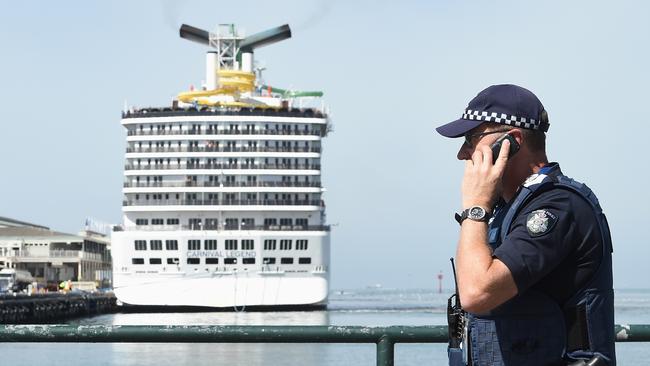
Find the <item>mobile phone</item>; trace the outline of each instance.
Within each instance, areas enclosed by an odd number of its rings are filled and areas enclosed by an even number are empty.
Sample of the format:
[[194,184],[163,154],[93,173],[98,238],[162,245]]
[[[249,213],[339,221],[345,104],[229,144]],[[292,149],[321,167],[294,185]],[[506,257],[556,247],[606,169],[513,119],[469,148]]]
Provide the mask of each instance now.
[[503,141],[507,139],[510,141],[510,147],[509,154],[508,158],[510,158],[517,152],[518,152],[520,147],[516,140],[512,135],[508,134],[504,134],[503,136],[498,139],[491,145],[491,149],[493,154],[493,164],[495,163],[498,157]]

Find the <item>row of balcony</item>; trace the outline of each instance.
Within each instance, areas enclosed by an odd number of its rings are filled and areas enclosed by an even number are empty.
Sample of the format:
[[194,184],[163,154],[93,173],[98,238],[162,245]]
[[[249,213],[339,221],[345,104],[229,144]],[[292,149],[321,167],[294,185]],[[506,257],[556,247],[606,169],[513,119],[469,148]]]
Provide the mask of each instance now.
[[294,109],[282,108],[278,109],[268,108],[242,108],[238,110],[220,109],[204,107],[200,108],[191,107],[189,108],[142,108],[137,110],[122,112],[122,118],[162,117],[185,117],[194,115],[199,116],[256,116],[279,117],[319,118],[326,118],[327,115],[316,109],[309,108],[305,109]]
[[128,188],[166,187],[320,187],[321,182],[267,182],[263,181],[257,182],[217,182],[211,181],[201,182],[187,181],[185,182],[125,182],[123,187]]
[[252,129],[246,129],[242,130],[234,129],[230,130],[226,129],[222,130],[211,129],[169,130],[158,130],[132,129],[127,132],[127,136],[149,136],[172,135],[285,135],[308,136],[325,136],[325,129],[317,130],[288,130],[262,129],[258,130]]
[[196,206],[207,205],[218,205],[235,206],[239,205],[244,206],[264,205],[277,206],[281,205],[312,206],[320,206],[324,203],[320,200],[276,200],[254,199],[231,200],[223,199],[219,200],[219,199],[165,199],[155,200],[127,200],[123,201],[123,206],[160,206],[183,205]]
[[89,252],[78,250],[51,250],[46,253],[39,251],[31,251],[27,249],[22,249],[18,250],[11,250],[3,252],[1,256],[15,257],[21,259],[42,259],[40,258],[49,259],[81,259],[99,261],[109,261],[108,256],[104,256],[100,253]]
[[139,225],[132,227],[127,227],[116,229],[119,231],[167,231],[190,230],[212,230],[239,231],[243,230],[252,231],[330,231],[330,225],[257,225],[247,226],[243,224],[241,226],[233,225],[215,225],[207,224],[205,225]]
[[188,164],[184,165],[174,164],[163,164],[141,165],[125,165],[124,170],[161,170],[184,169],[275,169],[310,170],[320,170],[320,164],[228,164],[226,163],[222,164],[216,163],[218,164]]
[[182,146],[184,147],[163,146],[158,147],[127,147],[126,152],[129,153],[140,153],[163,152],[305,152],[320,153],[321,149],[318,147],[255,147],[244,146],[240,147],[209,147],[211,146],[202,147]]

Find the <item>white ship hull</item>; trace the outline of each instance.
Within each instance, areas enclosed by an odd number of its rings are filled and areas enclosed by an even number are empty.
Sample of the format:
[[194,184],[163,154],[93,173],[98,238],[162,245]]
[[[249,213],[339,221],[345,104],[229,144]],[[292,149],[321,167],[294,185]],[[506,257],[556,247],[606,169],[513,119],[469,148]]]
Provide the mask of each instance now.
[[146,277],[134,278],[130,275],[117,275],[115,279],[122,285],[114,290],[118,299],[125,304],[147,306],[192,306],[239,309],[248,306],[314,306],[326,304],[328,292],[328,279],[320,275],[311,275],[303,277],[289,277],[285,274],[250,274],[217,273],[213,274],[190,276],[179,274],[157,275],[153,277]]
[[[329,261],[329,233],[321,231],[270,232],[266,231],[180,231],[130,231],[113,233],[114,293],[122,304],[145,306],[167,306],[232,308],[236,310],[244,307],[326,306],[329,289],[329,275],[327,265]],[[184,245],[175,250],[139,251],[134,249],[134,242],[145,238],[157,240],[168,239],[182,243],[209,238],[223,244],[227,240],[251,240],[257,244],[253,250],[224,250],[222,246],[215,250],[190,250]],[[310,243],[306,249],[299,250],[293,245],[291,250],[281,250],[277,237],[297,243],[298,237]],[[276,239],[276,248],[266,248],[262,243]],[[207,264],[207,257],[218,257],[218,264]],[[239,259],[236,264],[224,264],[227,257]],[[142,258],[143,265],[133,265],[133,258]],[[300,264],[298,258],[310,258],[310,264]],[[281,258],[292,258],[292,264],[282,264]],[[151,259],[160,259],[161,264],[150,265]],[[188,264],[188,258],[195,258],[199,264]],[[263,264],[269,258],[275,258],[274,264]],[[167,258],[177,259],[176,264],[168,264]],[[243,258],[249,258],[254,264],[246,264]]]

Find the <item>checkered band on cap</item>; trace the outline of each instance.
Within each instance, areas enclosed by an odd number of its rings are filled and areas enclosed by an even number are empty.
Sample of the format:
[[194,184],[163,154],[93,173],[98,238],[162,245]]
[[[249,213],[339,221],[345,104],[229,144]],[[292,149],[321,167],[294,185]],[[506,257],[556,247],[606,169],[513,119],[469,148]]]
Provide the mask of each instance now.
[[549,125],[543,126],[540,121],[530,118],[519,117],[502,113],[482,111],[476,111],[467,109],[461,118],[467,120],[474,120],[479,121],[499,123],[521,128],[546,131]]

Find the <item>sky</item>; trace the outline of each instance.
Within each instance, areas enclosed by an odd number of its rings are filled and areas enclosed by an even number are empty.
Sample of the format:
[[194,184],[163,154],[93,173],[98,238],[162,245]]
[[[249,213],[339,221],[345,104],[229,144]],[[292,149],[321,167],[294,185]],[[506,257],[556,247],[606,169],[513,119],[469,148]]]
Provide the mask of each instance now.
[[608,217],[614,242],[614,283],[616,288],[647,288],[650,268],[648,164],[650,131],[648,111],[650,50],[650,3],[641,1],[405,1],[149,1],[33,1],[13,2],[0,13],[0,124],[0,215],[31,222],[66,232],[78,232],[88,217],[109,223],[120,223],[125,139],[119,116],[126,102],[130,106],[168,106],[173,96],[204,79],[205,47],[179,38],[178,29],[182,23],[213,31],[219,23],[234,23],[249,34],[287,23],[293,30],[293,38],[256,51],[256,60],[266,67],[265,81],[277,87],[324,91],[334,130],[324,141],[322,180],[326,188],[327,218],[332,227],[332,288],[357,288],[379,284],[391,288],[437,288],[437,274],[443,272],[445,288],[452,286],[449,258],[454,255],[459,230],[452,214],[461,208],[460,192],[463,164],[454,158],[462,141],[442,138],[433,131],[437,126],[460,117],[469,100],[490,84],[515,83],[534,91],[549,112],[548,159],[560,162],[565,174],[587,183],[597,194]]

